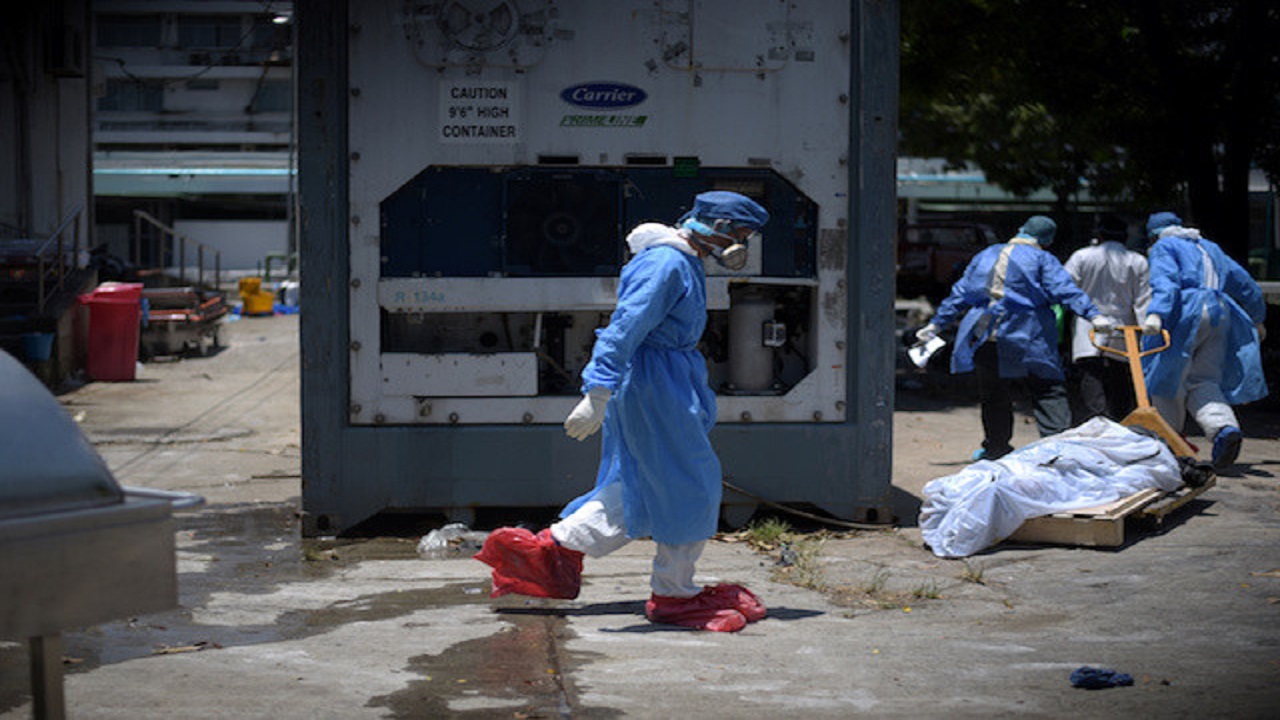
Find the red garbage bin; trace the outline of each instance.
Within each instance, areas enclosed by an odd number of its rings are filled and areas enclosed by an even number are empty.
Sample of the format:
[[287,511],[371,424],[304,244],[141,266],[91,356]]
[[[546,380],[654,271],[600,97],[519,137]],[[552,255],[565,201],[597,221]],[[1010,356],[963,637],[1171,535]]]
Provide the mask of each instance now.
[[87,306],[89,310],[87,369],[90,379],[97,381],[131,381],[135,379],[138,354],[142,283],[104,283],[92,292],[78,296],[79,302]]

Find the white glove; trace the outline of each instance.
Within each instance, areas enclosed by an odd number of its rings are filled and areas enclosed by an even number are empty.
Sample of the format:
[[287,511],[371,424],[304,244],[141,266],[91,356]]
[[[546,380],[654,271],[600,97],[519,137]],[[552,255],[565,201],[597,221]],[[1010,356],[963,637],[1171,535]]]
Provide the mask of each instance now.
[[571,412],[564,422],[564,427],[568,436],[581,442],[599,430],[604,422],[606,405],[611,395],[611,391],[602,387],[593,387],[584,396]]
[[1162,329],[1162,318],[1156,314],[1148,314],[1142,324],[1142,330],[1144,335],[1159,335]]
[[1099,334],[1109,334],[1115,330],[1117,323],[1114,319],[1103,315],[1097,315],[1090,321],[1093,330]]
[[922,343],[926,343],[932,339],[937,337],[939,328],[932,323],[930,323],[916,331],[916,336],[917,340]]
[[1265,324],[1259,323],[1255,326],[1256,328],[1259,342],[1264,341],[1266,336],[1266,331]]

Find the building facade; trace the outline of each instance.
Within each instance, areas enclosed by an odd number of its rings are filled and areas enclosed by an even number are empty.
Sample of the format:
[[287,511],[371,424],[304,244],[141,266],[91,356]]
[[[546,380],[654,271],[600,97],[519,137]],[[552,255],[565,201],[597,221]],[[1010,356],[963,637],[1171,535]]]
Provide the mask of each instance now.
[[111,253],[141,266],[174,265],[176,254],[132,219],[139,209],[219,254],[222,269],[249,271],[261,266],[267,256],[292,252],[293,141],[292,3],[249,0],[98,0],[93,3],[94,163],[98,234]]

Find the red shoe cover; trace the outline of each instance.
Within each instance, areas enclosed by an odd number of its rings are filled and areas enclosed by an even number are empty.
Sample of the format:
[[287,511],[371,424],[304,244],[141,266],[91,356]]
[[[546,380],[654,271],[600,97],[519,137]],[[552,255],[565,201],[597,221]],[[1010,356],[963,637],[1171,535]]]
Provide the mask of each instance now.
[[766,616],[767,610],[765,606],[753,592],[738,584],[718,584],[713,586],[704,587],[702,594],[708,595],[717,607],[734,609],[741,613],[748,622],[757,622]]
[[670,624],[702,630],[721,632],[736,632],[742,630],[747,622],[746,618],[736,610],[715,606],[705,592],[689,598],[679,598],[666,596],[652,595],[645,607],[647,617],[653,622]]
[[575,599],[580,592],[583,553],[564,548],[555,541],[548,528],[535,535],[525,528],[504,527],[493,531],[487,538],[481,551],[472,557],[492,567],[493,590],[490,597],[494,598],[511,593],[530,596],[560,599]]

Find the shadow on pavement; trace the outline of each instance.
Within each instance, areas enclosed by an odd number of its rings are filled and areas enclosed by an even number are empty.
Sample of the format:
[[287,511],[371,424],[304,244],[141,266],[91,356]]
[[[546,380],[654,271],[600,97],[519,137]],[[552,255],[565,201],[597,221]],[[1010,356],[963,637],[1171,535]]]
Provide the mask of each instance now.
[[[579,607],[499,607],[494,609],[494,613],[499,615],[563,617],[568,618],[583,616],[629,615],[644,618],[644,600],[589,604]],[[783,607],[769,607],[765,620],[794,621],[818,616],[826,614],[820,611]],[[602,629],[601,632],[633,632],[690,631],[691,629],[671,625],[650,623],[646,620],[643,624],[610,629]]]
[[918,527],[918,519],[922,502],[920,498],[909,492],[897,487],[892,487],[890,494],[890,505],[894,518],[894,527]]
[[498,607],[494,609],[495,613],[501,615],[536,615],[566,617],[583,616],[628,615],[644,616],[644,600],[604,603],[597,603],[585,605],[578,607]]

